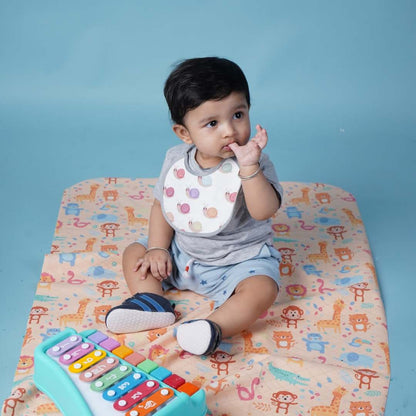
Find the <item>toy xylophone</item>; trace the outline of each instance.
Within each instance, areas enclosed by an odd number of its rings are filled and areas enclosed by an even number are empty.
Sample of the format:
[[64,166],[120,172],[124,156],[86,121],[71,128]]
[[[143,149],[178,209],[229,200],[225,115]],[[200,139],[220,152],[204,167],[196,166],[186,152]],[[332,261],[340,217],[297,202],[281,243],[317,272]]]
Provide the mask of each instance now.
[[192,416],[205,416],[207,412],[204,391],[176,374],[148,359],[112,338],[97,330],[88,330],[78,333],[73,329],[69,328],[40,344],[35,351],[35,365],[34,380],[37,387],[49,396],[64,415],[93,416],[142,416],[146,415],[169,416],[183,415]]

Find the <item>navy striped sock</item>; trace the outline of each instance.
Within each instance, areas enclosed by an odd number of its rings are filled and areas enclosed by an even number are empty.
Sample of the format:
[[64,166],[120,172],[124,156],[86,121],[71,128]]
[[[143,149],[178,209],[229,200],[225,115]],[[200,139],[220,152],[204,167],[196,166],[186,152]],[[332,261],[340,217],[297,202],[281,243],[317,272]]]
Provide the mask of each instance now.
[[144,311],[151,312],[173,312],[173,308],[171,304],[167,299],[162,296],[156,294],[150,293],[136,293],[133,297],[126,299],[119,308],[126,308],[130,309],[132,303],[136,305]]

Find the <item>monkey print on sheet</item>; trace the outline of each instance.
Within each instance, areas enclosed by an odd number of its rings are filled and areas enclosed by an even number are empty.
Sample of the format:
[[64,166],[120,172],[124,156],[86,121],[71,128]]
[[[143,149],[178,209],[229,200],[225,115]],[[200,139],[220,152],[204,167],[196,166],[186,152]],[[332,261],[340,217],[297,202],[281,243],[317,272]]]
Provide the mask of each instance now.
[[[388,387],[390,363],[386,323],[375,270],[364,228],[354,197],[342,189],[319,183],[282,182],[284,192],[283,205],[272,222],[274,245],[283,257],[280,266],[282,282],[277,300],[253,325],[232,338],[223,340],[216,352],[208,357],[195,357],[180,350],[174,336],[174,328],[181,321],[206,317],[213,309],[212,301],[189,292],[169,291],[166,296],[175,304],[176,324],[170,327],[141,333],[116,336],[118,342],[131,348],[157,364],[183,375],[206,392],[208,408],[214,416],[245,414],[260,416],[268,414],[305,416],[337,414],[383,416]],[[121,254],[131,242],[147,235],[148,219],[153,199],[154,179],[100,178],[79,183],[65,190],[60,208],[50,255],[46,256],[33,304],[28,317],[26,333],[16,373],[13,391],[3,403],[2,415],[39,414],[60,414],[51,400],[35,388],[33,381],[33,359],[35,346],[68,326],[80,331],[91,328],[106,332],[104,320],[107,310],[130,295],[122,277]],[[206,215],[216,215],[207,205]]]

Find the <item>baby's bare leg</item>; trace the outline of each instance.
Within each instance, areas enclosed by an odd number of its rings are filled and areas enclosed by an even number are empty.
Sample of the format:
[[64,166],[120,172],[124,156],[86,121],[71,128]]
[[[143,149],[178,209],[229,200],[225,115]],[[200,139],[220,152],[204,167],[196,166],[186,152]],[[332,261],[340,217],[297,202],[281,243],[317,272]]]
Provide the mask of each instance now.
[[126,248],[123,254],[122,263],[124,277],[131,294],[133,295],[139,292],[145,292],[163,295],[163,291],[161,282],[154,278],[150,272],[147,274],[146,279],[143,280],[137,271],[135,271],[135,266],[138,260],[143,257],[146,251],[146,247],[138,243],[133,243]]
[[262,313],[263,313],[275,302],[278,292],[278,287],[274,280],[267,276],[261,275],[250,277],[240,282],[237,286],[233,295],[207,318],[220,326],[224,338],[235,335],[246,329],[256,321]]
[[266,311],[274,302],[278,293],[278,287],[274,280],[267,276],[263,275],[256,275],[248,278],[240,282],[237,286],[232,296],[209,316],[206,320],[202,319],[194,321],[189,321],[180,325],[177,330],[177,339],[180,346],[185,350],[197,355],[210,355],[218,346],[222,337],[229,337],[237,334],[246,329],[258,319],[260,315]]
[[145,278],[136,271],[138,261],[144,256],[146,249],[144,246],[138,243],[134,243],[127,247],[123,254],[123,273],[132,297],[127,299],[120,305],[116,306],[109,311],[106,316],[106,326],[111,332],[118,333],[126,333],[135,332],[169,326],[175,322],[175,314],[173,308],[168,299],[163,297],[162,283],[158,280],[149,272]]

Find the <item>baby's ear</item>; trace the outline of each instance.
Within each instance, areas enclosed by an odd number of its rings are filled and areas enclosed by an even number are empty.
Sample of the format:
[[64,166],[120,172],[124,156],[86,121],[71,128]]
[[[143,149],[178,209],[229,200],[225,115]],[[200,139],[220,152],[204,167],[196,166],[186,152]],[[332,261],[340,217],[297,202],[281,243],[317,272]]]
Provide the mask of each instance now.
[[191,144],[193,143],[188,130],[184,125],[180,124],[174,124],[172,127],[172,128],[174,132],[180,140],[187,144]]

